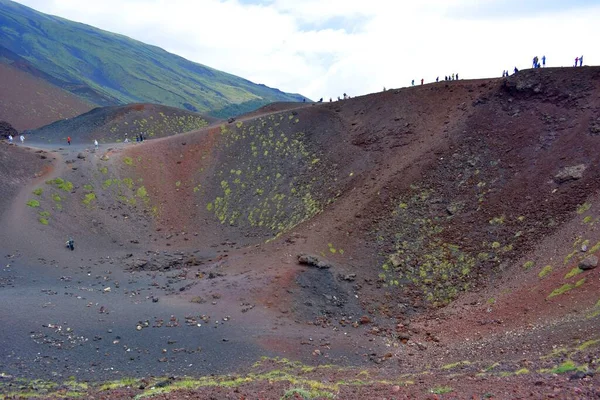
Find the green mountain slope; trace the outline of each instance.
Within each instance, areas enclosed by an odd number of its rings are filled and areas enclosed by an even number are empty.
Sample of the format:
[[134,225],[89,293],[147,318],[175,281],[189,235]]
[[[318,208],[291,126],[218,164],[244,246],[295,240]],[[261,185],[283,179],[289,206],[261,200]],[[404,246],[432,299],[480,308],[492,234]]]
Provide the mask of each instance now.
[[[290,94],[229,74],[195,63],[156,47],[119,35],[57,17],[44,14],[8,0],[0,0],[0,46],[26,60],[42,72],[61,82],[60,86],[67,89],[78,87],[73,92],[95,102],[94,96],[90,98],[86,93],[97,93],[117,104],[147,102],[173,106],[204,112],[217,111],[232,105],[241,105],[234,108],[239,113],[275,101],[302,101],[303,95]],[[82,91],[81,85],[87,86],[90,90]]]

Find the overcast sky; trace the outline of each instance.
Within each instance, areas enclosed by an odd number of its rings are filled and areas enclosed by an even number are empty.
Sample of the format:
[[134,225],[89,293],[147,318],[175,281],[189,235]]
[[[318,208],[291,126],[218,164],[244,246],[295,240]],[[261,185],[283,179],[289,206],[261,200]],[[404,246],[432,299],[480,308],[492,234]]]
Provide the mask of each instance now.
[[598,65],[600,58],[600,0],[255,0],[18,0],[18,2],[40,11],[91,25],[161,47],[193,61],[289,92],[300,93],[313,99],[336,97],[344,92],[354,96],[389,88],[407,86],[412,79],[429,81],[458,72],[461,79],[500,76],[504,69],[530,68],[532,57],[546,55],[548,66],[573,66],[575,57],[584,55],[584,65]]

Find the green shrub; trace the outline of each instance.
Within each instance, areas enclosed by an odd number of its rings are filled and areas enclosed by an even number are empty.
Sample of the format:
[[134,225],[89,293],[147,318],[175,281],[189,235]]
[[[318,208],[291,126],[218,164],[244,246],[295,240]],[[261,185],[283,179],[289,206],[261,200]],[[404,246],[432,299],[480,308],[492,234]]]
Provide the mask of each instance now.
[[82,202],[86,205],[90,205],[90,203],[96,199],[96,196],[94,192],[86,194],[84,199]]
[[538,274],[539,278],[542,278],[549,274],[551,271],[552,273],[553,267],[550,265],[546,265]]
[[32,199],[33,200],[29,200],[26,204],[30,207],[35,208],[40,206],[40,202]]

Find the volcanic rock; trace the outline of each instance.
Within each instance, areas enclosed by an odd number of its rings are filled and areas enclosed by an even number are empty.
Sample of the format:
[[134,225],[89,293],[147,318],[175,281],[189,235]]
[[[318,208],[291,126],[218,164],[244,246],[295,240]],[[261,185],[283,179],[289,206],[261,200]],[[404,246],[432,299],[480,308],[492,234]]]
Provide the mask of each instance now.
[[599,260],[597,256],[591,255],[582,260],[579,264],[579,268],[583,270],[590,270],[596,268],[598,265]]

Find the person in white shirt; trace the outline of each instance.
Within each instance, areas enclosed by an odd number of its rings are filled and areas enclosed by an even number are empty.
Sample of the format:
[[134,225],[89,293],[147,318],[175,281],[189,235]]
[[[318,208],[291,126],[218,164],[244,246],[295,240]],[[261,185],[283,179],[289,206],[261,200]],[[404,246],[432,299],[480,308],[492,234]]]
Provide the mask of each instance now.
[[23,145],[25,138],[23,135],[20,135],[20,140]]
[[94,140],[94,145],[96,150],[97,149],[99,148],[99,144],[97,140]]
[[13,139],[12,135],[9,135],[8,138],[9,143],[13,144],[11,143],[13,143]]

